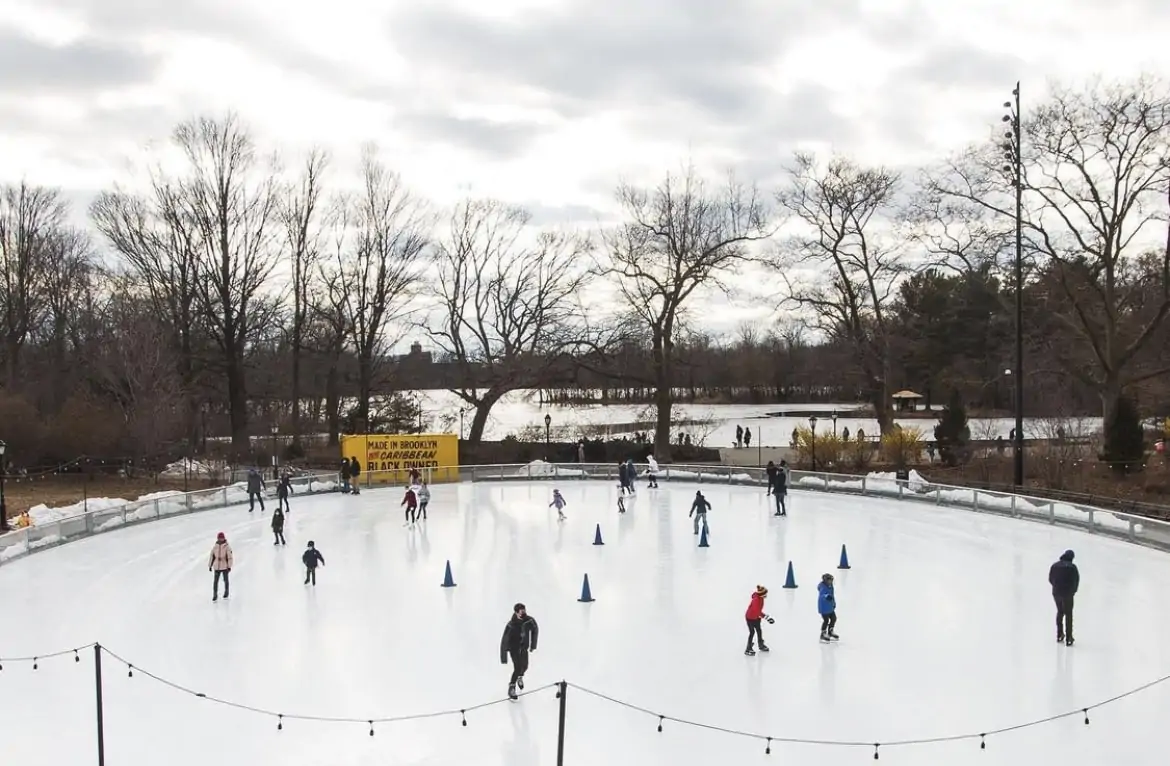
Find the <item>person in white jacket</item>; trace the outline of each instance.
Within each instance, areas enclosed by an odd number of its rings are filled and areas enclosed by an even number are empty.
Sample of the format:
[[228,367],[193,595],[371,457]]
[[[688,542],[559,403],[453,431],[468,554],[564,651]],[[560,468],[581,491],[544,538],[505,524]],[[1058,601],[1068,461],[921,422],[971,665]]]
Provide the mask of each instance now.
[[416,494],[419,502],[418,513],[424,521],[427,519],[427,509],[431,494],[428,486],[424,481],[416,488]]
[[658,488],[657,475],[659,468],[658,462],[652,453],[647,456],[648,467],[647,471],[648,483],[648,488]]

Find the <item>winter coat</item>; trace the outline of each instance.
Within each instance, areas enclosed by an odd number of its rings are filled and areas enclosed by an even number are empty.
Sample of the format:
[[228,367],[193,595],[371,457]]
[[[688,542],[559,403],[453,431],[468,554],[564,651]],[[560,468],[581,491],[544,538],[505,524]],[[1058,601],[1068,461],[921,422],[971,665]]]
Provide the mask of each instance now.
[[259,472],[253,470],[248,473],[247,480],[247,490],[249,494],[260,494],[265,487],[265,483]]
[[285,518],[283,513],[278,510],[274,513],[272,520],[271,527],[274,532],[282,532],[284,527]]
[[818,611],[822,616],[836,611],[836,607],[835,594],[833,585],[822,581],[817,587],[818,593]]
[[415,492],[411,489],[407,488],[404,498],[401,504],[409,508],[417,508],[417,498]]
[[751,600],[745,614],[746,620],[761,620],[764,616],[764,597],[760,592],[756,592],[751,595]]
[[318,564],[325,565],[325,560],[322,554],[315,548],[309,548],[302,554],[302,561],[306,568],[311,569],[317,568]]
[[1073,556],[1071,551],[1067,551],[1051,566],[1048,579],[1052,589],[1053,597],[1070,597],[1076,594],[1079,587],[1079,570],[1073,562]]
[[659,470],[659,465],[657,461],[653,455],[647,457],[648,469],[648,475],[656,475]]
[[689,517],[696,513],[704,514],[711,509],[711,506],[705,497],[695,497],[692,507],[688,516]]
[[292,487],[290,482],[287,477],[286,477],[281,480],[277,486],[277,495],[279,499],[286,499],[292,491]]
[[431,498],[431,494],[427,485],[421,485],[417,491],[418,499],[421,503],[428,503]]
[[343,481],[348,480],[351,476],[350,464],[348,460],[343,460],[340,467],[339,472],[340,476]]
[[209,567],[215,571],[229,571],[233,568],[234,559],[232,550],[230,544],[225,541],[223,542],[217,542],[213,547],[209,561]]
[[536,651],[539,631],[537,621],[530,615],[526,615],[523,619],[513,615],[512,619],[507,623],[502,636],[500,647],[500,654],[501,662],[506,662],[509,651],[521,652]]

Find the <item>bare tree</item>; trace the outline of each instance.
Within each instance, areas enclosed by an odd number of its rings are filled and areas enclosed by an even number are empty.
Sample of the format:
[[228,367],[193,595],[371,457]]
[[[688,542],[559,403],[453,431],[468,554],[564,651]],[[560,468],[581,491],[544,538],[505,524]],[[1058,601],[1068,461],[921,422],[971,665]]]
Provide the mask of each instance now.
[[574,347],[589,340],[578,298],[591,278],[585,257],[591,247],[587,239],[572,234],[531,231],[529,212],[492,200],[465,200],[454,208],[447,232],[435,243],[436,278],[434,296],[440,305],[426,330],[435,343],[455,363],[460,384],[451,391],[475,409],[467,439],[477,443],[482,437],[492,407],[509,391],[550,385],[563,356]]
[[294,443],[301,437],[302,365],[306,334],[312,303],[312,282],[317,272],[317,264],[320,258],[325,219],[322,201],[322,177],[328,166],[328,156],[322,151],[314,150],[306,157],[298,180],[285,194],[280,210],[291,269],[292,311],[289,339],[291,359],[291,424]]
[[360,194],[342,201],[340,227],[347,234],[346,241],[336,249],[334,262],[325,274],[325,281],[335,287],[345,319],[348,337],[357,358],[358,384],[357,421],[369,428],[370,404],[380,364],[394,340],[387,337],[387,331],[412,313],[411,299],[421,282],[430,223],[423,204],[410,192],[397,174],[391,171],[380,161],[375,147],[367,146],[362,158],[362,188]]
[[63,230],[67,207],[56,190],[22,183],[0,187],[0,326],[2,334],[6,379],[10,389],[17,385],[21,371],[21,356],[29,337],[40,321],[47,297],[44,282],[50,243]]
[[789,299],[799,307],[810,311],[811,321],[829,338],[849,346],[869,402],[884,435],[894,426],[888,393],[890,362],[889,308],[906,267],[901,252],[882,231],[889,227],[900,175],[883,167],[867,168],[841,157],[833,157],[822,169],[813,154],[797,153],[787,187],[778,194],[778,202],[795,216],[802,230],[782,243],[776,263],[788,287]]
[[726,277],[752,260],[751,244],[769,236],[766,212],[754,186],[748,187],[731,178],[722,189],[711,189],[689,165],[680,177],[669,174],[653,191],[622,184],[616,194],[627,222],[605,234],[606,252],[597,272],[611,280],[632,317],[633,331],[649,335],[651,350],[651,383],[655,388],[656,419],[655,452],[659,459],[669,460],[672,409],[675,397],[677,359],[676,346],[688,301],[701,289],[730,292]]
[[219,352],[219,366],[225,377],[233,449],[240,454],[250,451],[248,398],[245,359],[248,339],[263,319],[254,312],[262,307],[261,293],[277,263],[273,224],[279,200],[274,167],[263,167],[250,134],[233,113],[221,119],[202,117],[180,124],[174,132],[174,141],[189,165],[179,188],[181,208],[198,234],[196,249],[198,282],[197,299],[209,333]]
[[[1076,351],[1065,356],[1066,371],[1099,391],[1106,420],[1110,419],[1118,397],[1127,387],[1169,372],[1168,368],[1142,366],[1143,352],[1154,343],[1170,311],[1170,91],[1164,82],[1145,78],[1126,84],[1097,84],[1083,91],[1058,90],[1022,124],[1025,210],[1024,224],[1029,249],[1039,261],[1033,273],[1044,273],[1061,297],[1046,309],[1075,337]],[[932,183],[939,194],[979,205],[1003,218],[1012,218],[1012,179],[1002,166],[1002,153],[996,146],[970,149]]]

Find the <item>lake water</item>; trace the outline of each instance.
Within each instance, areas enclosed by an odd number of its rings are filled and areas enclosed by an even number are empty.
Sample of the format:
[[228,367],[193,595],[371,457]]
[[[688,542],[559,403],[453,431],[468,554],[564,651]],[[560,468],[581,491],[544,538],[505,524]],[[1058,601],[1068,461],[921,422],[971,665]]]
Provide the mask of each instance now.
[[[878,435],[878,422],[873,418],[850,414],[865,406],[860,404],[789,404],[744,405],[676,404],[673,409],[674,421],[701,420],[701,425],[676,425],[671,433],[690,432],[694,442],[710,447],[729,447],[733,445],[737,424],[752,430],[752,445],[787,447],[794,427],[809,425],[805,416],[768,416],[772,413],[835,410],[840,413],[836,426],[838,433],[847,427],[853,436],[861,429],[868,435]],[[624,436],[637,430],[652,431],[650,424],[637,429],[617,425],[654,419],[653,407],[623,404],[576,406],[554,405],[540,406],[536,391],[517,391],[508,395],[493,408],[484,435],[485,440],[500,440],[510,435],[538,440],[544,438],[544,414],[551,415],[551,438],[557,441],[574,441],[583,437]],[[423,391],[409,393],[420,399],[424,412],[424,422],[432,432],[459,433],[461,400],[448,391]],[[973,419],[969,422],[972,439],[1008,438],[1014,423],[1013,418]],[[1025,438],[1054,438],[1057,422],[1046,419],[1025,419]],[[1101,430],[1101,418],[1080,418],[1060,423],[1069,437]],[[895,420],[904,427],[922,429],[932,439],[934,419],[904,418]],[[818,433],[833,432],[831,419],[821,418],[817,426]],[[464,417],[464,435],[470,427],[473,411],[467,408]]]

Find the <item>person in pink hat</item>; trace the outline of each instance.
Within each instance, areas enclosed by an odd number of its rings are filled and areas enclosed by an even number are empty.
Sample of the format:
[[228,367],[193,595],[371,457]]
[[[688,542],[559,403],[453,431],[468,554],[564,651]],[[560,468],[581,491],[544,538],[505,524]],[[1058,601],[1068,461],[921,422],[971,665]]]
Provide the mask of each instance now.
[[224,533],[219,531],[209,559],[209,571],[214,572],[213,589],[213,602],[218,600],[219,594],[219,583],[222,576],[224,584],[224,600],[230,596],[230,574],[233,564],[233,553]]

